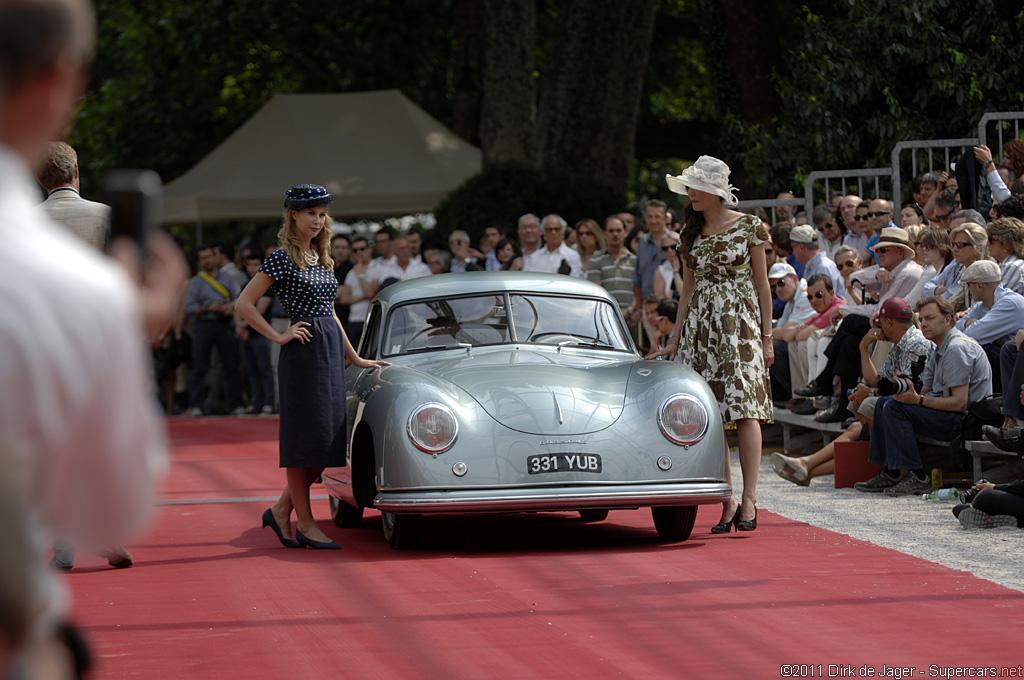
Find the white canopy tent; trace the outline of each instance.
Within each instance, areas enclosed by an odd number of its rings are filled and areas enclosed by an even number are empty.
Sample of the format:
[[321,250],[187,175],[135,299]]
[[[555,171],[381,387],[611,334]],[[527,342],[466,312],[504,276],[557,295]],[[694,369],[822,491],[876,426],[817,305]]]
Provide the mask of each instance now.
[[443,197],[481,169],[481,152],[452,133],[397,90],[345,94],[277,94],[234,133],[185,174],[165,185],[162,218],[163,224],[203,223],[242,220],[275,220],[281,217],[285,190],[298,183],[323,184],[335,197],[330,211],[334,217],[390,216],[432,211]]

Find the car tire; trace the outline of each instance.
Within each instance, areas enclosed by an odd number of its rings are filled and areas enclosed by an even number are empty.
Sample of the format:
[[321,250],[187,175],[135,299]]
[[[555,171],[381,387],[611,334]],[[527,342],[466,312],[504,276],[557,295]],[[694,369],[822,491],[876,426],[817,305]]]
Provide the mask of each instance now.
[[608,517],[609,511],[608,509],[587,509],[583,510],[578,510],[581,519],[587,522],[599,522],[604,520]]
[[335,526],[341,528],[353,528],[361,525],[363,513],[363,508],[350,505],[333,496],[329,496],[329,500],[331,516]]
[[387,542],[392,549],[398,550],[413,549],[417,547],[422,528],[423,515],[413,514],[397,514],[385,511],[381,511],[382,524]]
[[689,538],[696,519],[698,507],[694,506],[651,507],[653,520],[659,537],[663,540],[670,541],[684,541]]

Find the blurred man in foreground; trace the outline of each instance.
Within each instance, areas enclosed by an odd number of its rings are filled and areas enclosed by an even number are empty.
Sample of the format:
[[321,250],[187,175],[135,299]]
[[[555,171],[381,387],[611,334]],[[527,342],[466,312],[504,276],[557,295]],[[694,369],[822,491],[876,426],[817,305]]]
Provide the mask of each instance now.
[[[151,503],[154,480],[165,464],[166,448],[162,424],[148,386],[148,359],[143,327],[156,328],[168,318],[183,281],[182,262],[167,239],[153,239],[142,296],[132,278],[139,277],[137,245],[112,244],[128,271],[55,227],[38,204],[38,190],[32,170],[50,140],[61,133],[86,81],[85,72],[93,53],[95,22],[90,4],[81,0],[3,0],[0,4],[0,271],[0,384],[8,397],[0,414],[5,453],[0,465],[23,501],[26,520],[43,545],[55,537],[96,552],[121,542],[141,527]],[[41,637],[51,636],[64,608],[56,581],[43,574],[39,615],[32,628]]]

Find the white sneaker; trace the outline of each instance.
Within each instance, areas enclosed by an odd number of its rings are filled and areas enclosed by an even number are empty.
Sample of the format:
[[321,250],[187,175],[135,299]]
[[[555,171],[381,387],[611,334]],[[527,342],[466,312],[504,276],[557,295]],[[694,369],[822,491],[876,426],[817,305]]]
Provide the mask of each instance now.
[[231,411],[230,415],[235,416],[243,415],[247,413],[247,408],[243,406],[237,406]]
[[267,405],[262,408],[261,413],[264,415],[272,415],[274,412],[273,406]]
[[200,417],[204,415],[203,410],[199,407],[191,407],[184,415],[187,417]]

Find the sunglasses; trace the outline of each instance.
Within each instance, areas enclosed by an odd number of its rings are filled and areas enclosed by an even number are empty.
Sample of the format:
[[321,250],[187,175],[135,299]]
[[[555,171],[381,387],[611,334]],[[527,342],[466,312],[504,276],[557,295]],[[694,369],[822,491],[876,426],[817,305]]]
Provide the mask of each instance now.
[[988,237],[988,243],[990,244],[999,243],[999,241],[998,240],[991,237]]
[[820,291],[809,296],[816,299],[820,299],[824,297],[826,292]]
[[780,279],[774,286],[775,288],[780,289],[786,286],[788,282],[784,279]]
[[956,249],[966,247],[973,247],[974,244],[970,242],[952,242],[953,249]]
[[953,212],[951,212],[944,215],[935,214],[935,219],[941,222],[948,222],[952,216]]
[[869,214],[861,215],[856,215],[853,217],[854,221],[866,221],[871,218],[870,217],[870,212]]
[[839,269],[846,269],[844,268],[855,269],[857,264],[852,260],[846,262],[841,264],[837,263]]
[[367,246],[361,246],[357,247],[352,247],[353,252],[360,252],[365,250],[369,247]]
[[875,211],[877,212],[870,212],[866,213],[867,218],[868,217],[880,217],[891,214],[892,213],[880,211]]
[[873,251],[877,254],[884,254],[890,250],[891,250],[891,248],[883,247],[875,247]]
[[674,250],[677,248],[673,245],[668,245],[670,246],[661,246],[661,250],[665,252],[672,250]]

